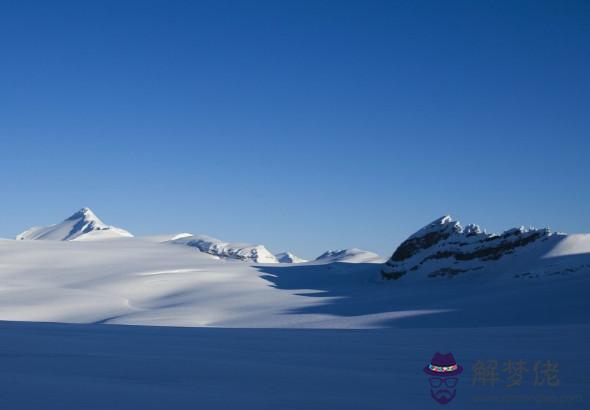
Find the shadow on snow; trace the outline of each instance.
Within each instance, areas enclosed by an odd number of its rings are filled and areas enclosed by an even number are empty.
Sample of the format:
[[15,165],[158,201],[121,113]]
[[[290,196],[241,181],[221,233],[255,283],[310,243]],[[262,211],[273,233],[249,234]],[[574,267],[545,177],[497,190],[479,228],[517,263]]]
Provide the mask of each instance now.
[[[544,278],[526,277],[497,280],[489,275],[457,278],[426,279],[422,281],[392,281],[382,280],[379,274],[381,264],[367,263],[334,263],[322,265],[300,264],[289,266],[266,265],[256,267],[262,272],[261,276],[277,289],[288,290],[304,297],[319,298],[324,302],[290,310],[290,314],[321,314],[345,317],[382,314],[384,318],[375,325],[386,327],[448,327],[511,326],[557,324],[578,324],[590,322],[586,314],[588,290],[590,286],[590,266],[587,255],[571,255],[551,258],[547,266],[554,266],[557,273],[548,275]],[[567,271],[566,266],[580,266],[578,271]]]

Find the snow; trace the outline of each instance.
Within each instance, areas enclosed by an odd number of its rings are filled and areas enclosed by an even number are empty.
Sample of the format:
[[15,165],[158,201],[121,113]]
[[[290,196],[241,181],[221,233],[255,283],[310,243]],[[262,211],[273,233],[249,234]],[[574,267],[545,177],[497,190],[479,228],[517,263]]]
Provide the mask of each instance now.
[[459,222],[453,220],[453,219],[450,215],[446,215],[435,220],[418,231],[409,237],[408,239],[413,239],[418,237],[422,237],[432,232],[436,232],[442,230],[452,232],[461,233],[462,229]]
[[383,258],[376,254],[375,253],[356,248],[349,249],[328,250],[314,260],[320,262],[326,262],[330,263],[335,262],[358,263],[366,262],[373,263],[380,263],[384,262]]
[[32,227],[16,236],[16,240],[57,240],[61,241],[84,240],[100,240],[134,236],[126,230],[104,224],[89,208],[83,208],[60,223],[45,227]]
[[195,247],[201,251],[207,253],[217,256],[231,258],[249,262],[262,263],[278,263],[277,258],[262,245],[254,245],[242,243],[228,243],[215,238],[204,235],[191,235],[189,236],[183,236],[171,240],[170,243]]
[[171,234],[161,234],[157,235],[141,236],[137,238],[139,239],[151,242],[165,242],[188,237],[193,236],[193,234],[191,233],[175,233]]
[[[571,266],[579,266],[579,258],[586,260],[588,255],[566,255],[563,250],[559,257],[545,258],[546,266],[558,273],[537,278],[525,277],[518,279],[497,275],[457,276],[451,280],[433,281],[427,286],[420,282],[383,281],[379,274],[382,264],[371,262],[348,263],[322,260],[297,264],[258,264],[230,258],[221,258],[170,242],[160,243],[133,238],[107,241],[0,241],[0,320],[140,324],[172,326],[275,327],[312,328],[363,328],[386,327],[402,322],[425,322],[444,314],[445,323],[487,323],[492,326],[510,324],[513,319],[507,312],[490,309],[497,300],[505,300],[508,306],[518,304],[521,312],[529,312],[525,323],[563,323],[564,319],[584,322],[589,274],[587,270],[570,271]],[[555,294],[569,302],[562,306],[543,304],[548,298],[555,299]],[[446,295],[444,300],[430,300],[433,291]],[[516,299],[522,294],[530,299],[524,304]],[[482,286],[487,290],[481,295]]]
[[301,258],[289,252],[283,252],[281,253],[275,254],[275,256],[279,263],[300,263],[307,262],[307,260]]
[[551,251],[547,253],[544,257],[548,258],[571,255],[590,254],[590,234],[575,234],[571,235],[568,235],[561,240]]
[[[456,409],[586,409],[590,384],[588,373],[590,326],[460,327],[381,329],[360,331],[338,330],[176,328],[0,322],[0,351],[2,355],[0,409],[29,410],[56,408],[63,410],[126,409],[276,409],[295,410],[318,409],[441,409],[431,398],[427,376],[421,371],[436,351],[451,352],[465,371],[459,377],[456,399],[445,407]],[[505,381],[499,381],[495,387],[472,385],[473,369],[477,360],[498,360],[498,375],[503,376],[501,368],[506,360],[525,360],[529,369],[522,386],[505,388]],[[559,387],[532,386],[534,362],[546,360],[559,363]],[[570,399],[563,402],[535,402],[544,399]],[[489,396],[493,401],[480,401]]]
[[[518,279],[557,274],[561,275],[571,271],[579,271],[590,272],[590,235],[568,235],[551,233],[549,229],[521,228],[512,228],[500,234],[488,234],[476,225],[469,225],[464,229],[448,215],[429,224],[412,235],[398,247],[382,269],[382,274],[385,278],[401,280],[416,280],[450,278],[457,276],[471,276],[492,275],[501,277]],[[573,257],[578,252],[579,257]],[[556,256],[564,257],[558,260]]]
[[[386,318],[408,315],[406,311],[382,311],[375,309],[349,317],[319,311],[311,314],[292,314],[286,313],[321,306],[335,297],[318,298],[309,296],[317,293],[317,287],[326,282],[342,287],[344,293],[359,287],[361,292],[382,287],[369,281],[377,281],[379,264],[333,264],[328,268],[310,263],[299,270],[290,270],[289,264],[280,270],[273,268],[276,264],[254,265],[230,258],[220,258],[179,244],[148,242],[134,237],[112,241],[0,241],[0,293],[0,319],[9,320],[96,323],[150,324],[184,326],[312,327],[360,328],[373,327]],[[294,279],[302,285],[294,289],[282,289],[282,281],[288,278]],[[410,314],[421,314],[410,309]],[[294,268],[306,264],[293,264]]]
[[[261,245],[235,244],[200,235],[157,235],[141,238],[114,236],[109,240],[90,240],[108,230],[76,231],[75,240],[0,240],[0,320],[13,322],[0,322],[0,384],[0,409],[38,409],[50,404],[61,409],[262,408],[306,409],[325,408],[357,409],[436,408],[422,369],[436,351],[451,352],[464,367],[456,399],[448,406],[460,409],[498,409],[511,405],[501,400],[508,395],[532,396],[533,401],[514,403],[524,410],[540,408],[535,397],[582,397],[557,408],[587,408],[590,377],[585,370],[590,357],[587,347],[590,342],[590,235],[552,234],[545,230],[515,229],[493,237],[474,226],[461,227],[450,218],[442,218],[413,237],[420,245],[401,263],[421,265],[395,282],[381,279],[383,260],[377,255],[357,248],[325,252],[318,260],[300,263],[281,263]],[[529,362],[552,360],[560,364],[560,387],[485,388],[470,383],[476,360],[521,360]],[[452,257],[423,261],[439,251],[478,250],[485,243],[513,244],[534,234],[534,239],[493,260],[457,260]],[[454,276],[429,278],[426,274],[449,264],[472,270]],[[55,238],[68,238],[65,226],[51,231]],[[425,243],[422,239],[429,235],[440,240]],[[492,396],[488,403],[478,399]]]

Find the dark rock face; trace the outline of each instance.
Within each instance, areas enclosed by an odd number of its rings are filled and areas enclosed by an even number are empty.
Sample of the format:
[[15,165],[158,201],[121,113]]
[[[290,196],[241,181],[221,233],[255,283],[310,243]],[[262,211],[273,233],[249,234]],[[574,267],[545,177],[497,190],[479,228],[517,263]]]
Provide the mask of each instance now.
[[414,234],[400,245],[395,251],[390,260],[394,262],[400,262],[410,258],[417,253],[427,249],[449,238],[450,236],[459,232],[461,228],[457,223],[452,223],[451,217],[443,217],[433,222]]
[[442,268],[440,269],[432,272],[428,274],[428,277],[436,277],[438,276],[445,277],[443,276],[452,277],[463,272],[467,272],[469,270],[461,269],[446,268]]
[[427,277],[450,277],[467,272],[482,269],[487,262],[499,260],[503,257],[551,235],[547,228],[542,230],[518,228],[509,230],[499,235],[483,233],[477,225],[468,225],[464,230],[459,223],[447,216],[438,219],[415,233],[397,248],[390,259],[384,264],[381,272],[382,278],[397,280],[411,272],[415,274],[423,273]]
[[320,260],[330,258],[336,258],[345,255],[347,250],[345,249],[341,249],[343,250],[333,250],[327,251],[322,254],[315,259],[316,260]]
[[409,258],[419,251],[426,249],[443,240],[447,239],[450,235],[449,233],[431,232],[420,238],[409,239],[403,242],[396,250],[392,256],[391,260],[398,262]]

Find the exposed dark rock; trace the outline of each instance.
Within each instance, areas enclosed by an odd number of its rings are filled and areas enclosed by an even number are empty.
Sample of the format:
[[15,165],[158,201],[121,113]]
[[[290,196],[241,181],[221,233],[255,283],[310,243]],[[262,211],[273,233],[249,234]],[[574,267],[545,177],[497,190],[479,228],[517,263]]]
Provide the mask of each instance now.
[[403,271],[397,272],[393,271],[389,272],[384,272],[382,269],[381,271],[381,275],[383,279],[390,280],[396,280],[400,278],[406,274],[408,272]]
[[407,240],[400,245],[393,254],[391,259],[394,261],[402,261],[409,258],[417,253],[417,252],[428,248],[443,240],[447,239],[451,234],[447,232],[431,232],[422,237]]
[[[423,273],[428,277],[453,276],[459,273],[470,271],[475,269],[472,262],[465,268],[460,267],[462,263],[477,261],[485,262],[498,260],[538,240],[546,240],[551,234],[548,229],[537,230],[533,229],[516,228],[505,231],[499,235],[485,233],[476,225],[468,225],[464,230],[459,224],[448,217],[440,218],[418,231],[400,245],[382,268],[382,277],[389,279],[398,279],[409,272],[422,271],[432,265],[432,271]],[[440,261],[434,264],[426,262]]]
[[428,274],[428,277],[434,277],[441,276],[452,277],[460,273],[466,272],[470,270],[466,269],[460,269],[446,268],[442,268]]

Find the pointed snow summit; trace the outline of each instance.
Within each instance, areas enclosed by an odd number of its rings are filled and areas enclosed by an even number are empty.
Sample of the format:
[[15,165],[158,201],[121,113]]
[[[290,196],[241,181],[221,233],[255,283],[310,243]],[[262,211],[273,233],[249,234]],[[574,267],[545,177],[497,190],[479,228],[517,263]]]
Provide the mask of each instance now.
[[134,236],[126,230],[104,224],[89,208],[83,208],[60,223],[45,227],[33,227],[16,236],[16,240],[53,240],[62,241],[85,240],[98,240],[128,237]]

